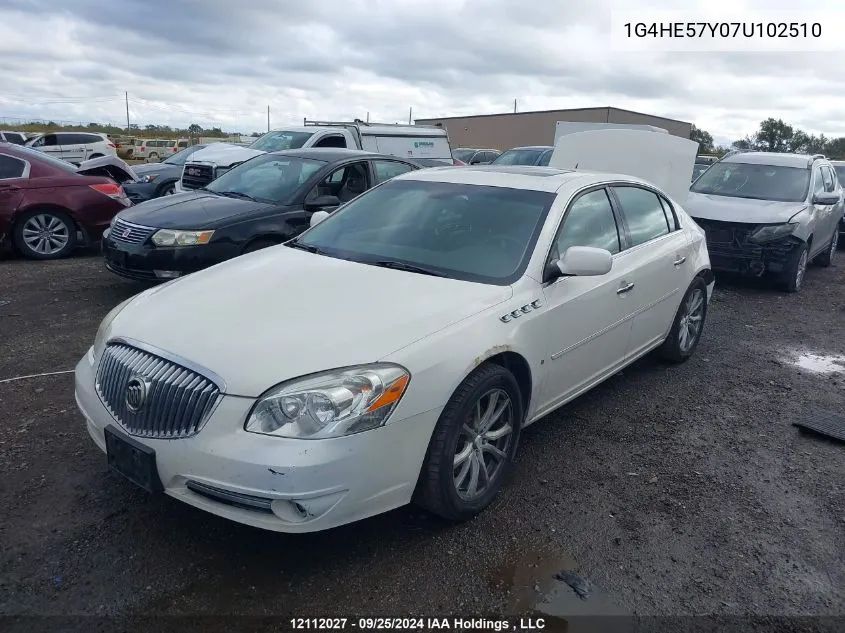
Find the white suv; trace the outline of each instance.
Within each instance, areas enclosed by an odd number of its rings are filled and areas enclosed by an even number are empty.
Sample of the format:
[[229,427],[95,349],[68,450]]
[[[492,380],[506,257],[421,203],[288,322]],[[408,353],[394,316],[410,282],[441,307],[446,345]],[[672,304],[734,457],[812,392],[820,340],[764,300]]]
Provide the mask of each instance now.
[[26,145],[60,159],[77,164],[83,161],[108,155],[117,156],[115,144],[104,133],[70,132],[55,132],[39,135],[27,141]]

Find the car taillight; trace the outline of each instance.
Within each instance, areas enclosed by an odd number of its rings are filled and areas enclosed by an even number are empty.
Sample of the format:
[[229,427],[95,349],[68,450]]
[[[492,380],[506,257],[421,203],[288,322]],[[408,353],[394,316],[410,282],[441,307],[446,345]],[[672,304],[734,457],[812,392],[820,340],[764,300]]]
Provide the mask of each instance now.
[[122,199],[127,197],[122,186],[114,183],[106,183],[104,184],[97,184],[89,185],[90,188],[102,194],[114,199]]
[[108,143],[108,146],[111,148],[116,148],[116,145],[112,143]]

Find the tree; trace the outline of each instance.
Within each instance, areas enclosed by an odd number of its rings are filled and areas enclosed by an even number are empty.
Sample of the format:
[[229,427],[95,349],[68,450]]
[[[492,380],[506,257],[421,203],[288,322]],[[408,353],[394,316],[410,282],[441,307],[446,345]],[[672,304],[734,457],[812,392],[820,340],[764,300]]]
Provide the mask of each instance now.
[[699,143],[698,152],[704,154],[711,154],[714,150],[714,141],[712,135],[708,132],[693,125],[691,126],[690,139]]
[[834,139],[829,139],[825,148],[824,154],[832,158],[838,158],[840,159],[845,158],[845,137],[839,137]]
[[188,130],[189,134],[196,136],[200,135],[203,131],[203,128],[197,124],[193,123],[189,125]]
[[753,150],[756,149],[756,142],[751,136],[747,136],[742,139],[733,142],[731,146],[733,150],[734,149],[745,151]]
[[793,127],[785,123],[780,119],[768,118],[761,122],[760,127],[755,136],[756,144],[760,150],[771,152],[789,152],[795,132]]

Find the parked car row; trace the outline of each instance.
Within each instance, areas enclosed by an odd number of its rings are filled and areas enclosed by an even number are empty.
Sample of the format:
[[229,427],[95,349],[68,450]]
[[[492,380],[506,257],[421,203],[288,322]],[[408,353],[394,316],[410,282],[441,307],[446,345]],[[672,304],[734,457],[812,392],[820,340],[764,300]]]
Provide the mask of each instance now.
[[[513,467],[521,430],[653,350],[676,364],[692,357],[704,330],[714,280],[703,233],[669,191],[687,191],[690,173],[670,173],[640,155],[643,144],[657,143],[656,162],[692,160],[690,141],[662,135],[660,140],[640,136],[636,146],[604,148],[624,172],[606,174],[601,160],[591,162],[595,171],[553,167],[488,165],[426,167],[407,157],[338,148],[304,148],[265,152],[224,173],[200,190],[146,202],[118,214],[106,240],[109,259],[118,248],[131,264],[161,255],[163,267],[173,267],[182,253],[191,258],[249,243],[239,229],[238,216],[255,236],[264,218],[285,219],[282,244],[247,253],[142,292],[115,307],[104,319],[89,350],[76,366],[75,393],[89,433],[112,467],[148,492],[162,492],[208,512],[249,525],[282,532],[311,532],[353,522],[415,501],[446,520],[465,520],[484,510],[498,494]],[[596,152],[594,140],[573,135],[555,151]],[[318,211],[342,203],[332,214]]]
[[483,164],[547,166],[553,151],[554,146],[528,146],[512,148],[504,152],[491,149],[458,148],[453,151],[453,157],[462,164],[469,165]]

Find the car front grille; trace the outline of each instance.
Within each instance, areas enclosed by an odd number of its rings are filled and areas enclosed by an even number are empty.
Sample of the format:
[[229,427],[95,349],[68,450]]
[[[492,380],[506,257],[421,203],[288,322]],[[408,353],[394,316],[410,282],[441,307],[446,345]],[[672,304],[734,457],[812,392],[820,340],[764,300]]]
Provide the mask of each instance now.
[[709,220],[694,218],[695,222],[705,231],[707,247],[713,267],[719,269],[745,271],[749,266],[759,271],[771,265],[782,266],[788,259],[799,241],[791,237],[787,237],[762,244],[751,241],[750,237],[760,225]]
[[[214,382],[199,373],[168,360],[123,343],[113,343],[105,348],[97,373],[96,389],[100,399],[118,423],[134,436],[161,439],[176,439],[195,435],[209,416],[219,398],[220,389]],[[129,397],[134,391],[134,398]]]
[[155,232],[156,228],[142,226],[129,223],[118,218],[110,228],[109,236],[112,240],[132,244],[140,244],[144,242]]
[[207,186],[215,177],[215,169],[213,165],[197,164],[187,164],[183,170],[181,185],[186,190],[196,189]]

